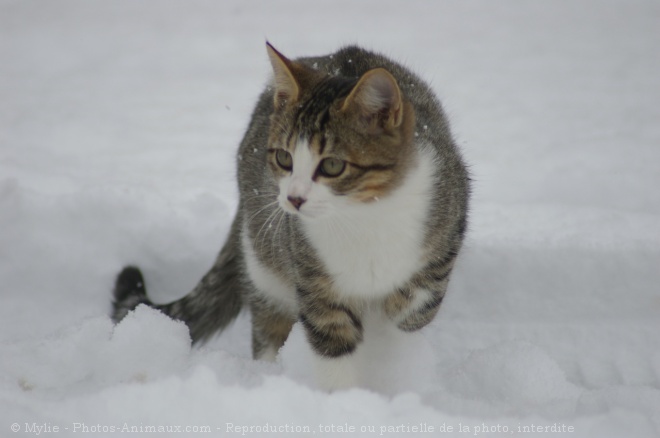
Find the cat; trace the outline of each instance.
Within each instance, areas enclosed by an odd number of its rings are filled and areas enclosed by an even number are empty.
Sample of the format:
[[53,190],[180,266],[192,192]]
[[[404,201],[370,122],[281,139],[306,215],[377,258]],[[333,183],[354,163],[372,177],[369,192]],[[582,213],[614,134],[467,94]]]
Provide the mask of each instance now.
[[433,320],[445,295],[450,275],[466,232],[470,179],[440,103],[428,85],[408,69],[382,55],[354,46],[343,47],[332,55],[289,60],[267,42],[267,50],[274,78],[260,97],[238,152],[239,206],[228,237],[213,266],[189,294],[171,304],[157,305],[148,298],[140,269],[129,265],[118,275],[114,291],[113,319],[116,323],[139,304],[147,304],[188,325],[193,342],[203,341],[225,328],[246,305],[252,316],[252,352],[255,359],[274,360],[296,321],[301,323],[316,360],[319,386],[332,390],[359,385],[349,360],[363,339],[363,316],[375,308],[403,332],[417,331]]

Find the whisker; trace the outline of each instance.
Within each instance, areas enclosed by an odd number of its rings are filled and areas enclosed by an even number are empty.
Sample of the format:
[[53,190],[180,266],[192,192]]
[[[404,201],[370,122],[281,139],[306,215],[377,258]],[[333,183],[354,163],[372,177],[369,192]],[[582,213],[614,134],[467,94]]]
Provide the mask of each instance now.
[[280,230],[281,230],[282,221],[286,215],[285,211],[280,209],[280,213],[277,217],[277,224],[276,224],[273,236],[271,239],[271,255],[276,258],[275,249],[275,243],[277,237],[278,242],[281,246],[281,241],[282,235]]
[[276,197],[280,194],[277,192],[271,192],[267,193],[262,193],[243,197],[247,200],[252,200],[266,198],[271,198]]
[[279,201],[276,200],[272,202],[267,204],[261,208],[256,212],[246,221],[246,225],[250,225],[252,222],[259,214],[275,205],[278,204]]
[[[261,234],[266,226],[266,232],[272,227],[268,226],[277,216],[281,209],[277,208],[272,212],[270,213],[255,236],[255,243],[260,243],[260,251],[263,250],[264,241],[266,234]],[[262,236],[260,240],[260,235]]]

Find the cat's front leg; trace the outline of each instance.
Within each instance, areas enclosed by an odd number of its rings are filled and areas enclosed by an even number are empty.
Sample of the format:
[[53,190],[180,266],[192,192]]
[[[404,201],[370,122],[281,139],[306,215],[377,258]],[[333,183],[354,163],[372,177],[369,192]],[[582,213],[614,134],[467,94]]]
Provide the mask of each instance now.
[[439,283],[424,285],[428,287],[420,287],[413,285],[404,287],[397,290],[386,298],[384,305],[384,309],[387,316],[396,323],[401,330],[408,332],[419,330],[429,324],[433,319],[437,313],[444,297],[447,286],[446,280]]
[[429,324],[437,313],[447,290],[449,279],[458,251],[449,251],[448,253],[430,262],[404,286],[396,290],[386,297],[384,304],[384,310],[387,316],[396,323],[401,330],[408,332],[419,330]]
[[315,369],[318,384],[324,389],[331,390],[343,389],[355,386],[360,382],[353,354],[363,338],[363,330],[360,312],[354,307],[333,299],[332,292],[329,288],[315,288],[314,291],[298,286],[297,291],[301,306],[300,320],[305,330],[306,336],[315,356]]

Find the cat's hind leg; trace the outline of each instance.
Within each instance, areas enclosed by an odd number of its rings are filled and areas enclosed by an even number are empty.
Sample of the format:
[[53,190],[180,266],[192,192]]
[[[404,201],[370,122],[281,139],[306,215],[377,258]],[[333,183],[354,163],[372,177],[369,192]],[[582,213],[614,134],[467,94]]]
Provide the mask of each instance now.
[[295,318],[285,312],[279,310],[264,300],[260,299],[256,299],[250,303],[252,318],[252,350],[254,359],[270,361],[275,361],[277,355],[280,349],[288,337],[295,322]]

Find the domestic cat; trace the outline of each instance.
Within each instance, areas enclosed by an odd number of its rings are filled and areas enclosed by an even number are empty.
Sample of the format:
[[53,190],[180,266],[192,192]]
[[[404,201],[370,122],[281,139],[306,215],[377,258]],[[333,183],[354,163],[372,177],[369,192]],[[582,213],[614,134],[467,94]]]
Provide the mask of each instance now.
[[113,319],[117,322],[142,302],[188,324],[193,342],[203,341],[225,328],[245,305],[252,315],[252,348],[254,359],[274,360],[296,321],[300,321],[316,357],[319,384],[331,390],[360,384],[350,365],[351,356],[363,339],[363,317],[368,310],[381,312],[402,331],[416,331],[427,325],[437,313],[466,230],[470,179],[440,104],[428,85],[408,69],[384,56],[351,45],[331,55],[289,60],[267,43],[267,51],[273,70],[273,79],[259,99],[238,152],[237,163],[240,200],[230,233],[213,266],[189,294],[170,304],[158,305],[149,300],[139,268],[128,266],[118,275],[114,292]]

